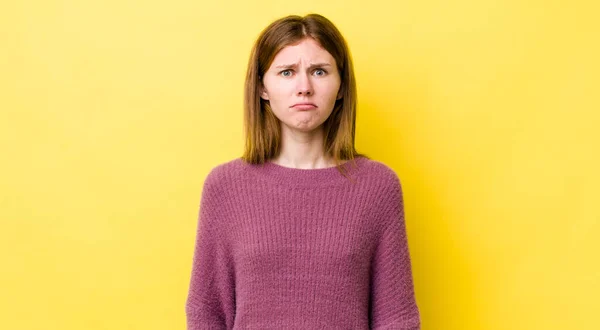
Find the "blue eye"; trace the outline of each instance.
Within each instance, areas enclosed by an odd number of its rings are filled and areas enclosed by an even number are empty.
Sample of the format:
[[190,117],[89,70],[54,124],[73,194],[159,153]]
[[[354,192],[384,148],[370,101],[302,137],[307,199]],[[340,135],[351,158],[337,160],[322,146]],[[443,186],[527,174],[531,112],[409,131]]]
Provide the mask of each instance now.
[[[278,73],[284,77],[290,77],[292,73],[292,71],[291,69],[288,69],[281,71]],[[316,76],[323,76],[327,74],[327,71],[323,69],[317,69],[313,71],[313,73],[317,73]],[[316,72],[320,72],[318,73]]]

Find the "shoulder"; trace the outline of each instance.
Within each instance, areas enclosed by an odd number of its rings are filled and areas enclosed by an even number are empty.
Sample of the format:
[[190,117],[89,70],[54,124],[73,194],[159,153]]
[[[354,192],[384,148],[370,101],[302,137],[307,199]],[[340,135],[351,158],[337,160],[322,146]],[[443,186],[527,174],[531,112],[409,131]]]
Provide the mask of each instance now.
[[373,175],[377,176],[386,177],[391,177],[396,176],[396,172],[387,164],[381,161],[370,158],[365,160],[364,164],[367,171]]
[[398,189],[400,185],[400,179],[395,170],[387,164],[381,161],[372,159],[367,159],[364,163],[363,175],[367,176],[371,180],[375,181],[381,188],[385,190],[390,189]]
[[[368,184],[366,186],[369,191],[377,212],[387,212],[403,206],[403,190],[399,176],[393,168],[384,162],[370,159],[365,162],[365,167],[363,173]],[[383,218],[389,218],[387,214],[383,214]]]
[[372,224],[379,236],[389,226],[391,222],[398,218],[403,209],[404,204],[399,176],[391,166],[382,161],[370,159],[363,162],[363,169],[361,173],[363,184],[362,188],[368,192],[366,196],[372,212],[370,213]]
[[211,168],[205,179],[204,184],[204,189],[218,190],[222,190],[227,189],[228,186],[233,183],[241,176],[245,170],[245,166],[241,158],[236,158],[215,165]]

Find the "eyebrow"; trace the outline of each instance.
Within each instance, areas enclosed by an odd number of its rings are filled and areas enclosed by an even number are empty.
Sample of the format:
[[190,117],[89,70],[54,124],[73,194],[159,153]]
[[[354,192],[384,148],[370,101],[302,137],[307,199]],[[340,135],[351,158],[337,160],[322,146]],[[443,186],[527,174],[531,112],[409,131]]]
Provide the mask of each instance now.
[[[285,65],[280,65],[274,67],[277,69],[283,69],[296,68],[297,66],[297,64],[283,64]],[[327,63],[317,63],[309,66],[309,70],[310,69],[317,67],[322,67],[331,66],[331,64]]]

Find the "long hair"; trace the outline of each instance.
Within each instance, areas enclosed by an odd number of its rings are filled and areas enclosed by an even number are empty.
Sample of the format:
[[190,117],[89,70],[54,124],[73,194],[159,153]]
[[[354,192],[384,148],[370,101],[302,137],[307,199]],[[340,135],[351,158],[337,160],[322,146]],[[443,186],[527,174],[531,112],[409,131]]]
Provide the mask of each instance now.
[[335,60],[341,80],[340,90],[343,96],[335,102],[333,110],[327,120],[323,123],[324,135],[323,143],[326,155],[332,158],[341,174],[345,176],[342,161],[351,160],[359,156],[369,158],[365,155],[358,153],[355,148],[355,130],[357,95],[354,71],[351,56],[346,42],[340,32],[331,21],[320,15],[315,13],[304,16],[292,15],[281,18],[273,22],[262,31],[253,46],[249,60],[245,84],[244,107],[245,152],[242,158],[247,162],[253,164],[262,164],[277,156],[280,152],[281,138],[281,124],[278,118],[273,114],[269,101],[260,98],[260,90],[264,74],[269,68],[277,53],[285,47],[296,43],[305,38],[311,38],[318,42]]

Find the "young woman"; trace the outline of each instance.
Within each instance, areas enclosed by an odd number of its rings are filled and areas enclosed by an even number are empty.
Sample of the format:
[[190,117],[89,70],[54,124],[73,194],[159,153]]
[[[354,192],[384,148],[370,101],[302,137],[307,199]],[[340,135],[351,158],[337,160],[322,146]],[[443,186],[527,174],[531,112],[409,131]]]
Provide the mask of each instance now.
[[391,168],[355,151],[356,88],[351,58],[346,42],[336,27],[323,16],[312,14],[305,16],[287,16],[272,23],[260,34],[251,53],[246,79],[245,102],[246,146],[244,156],[214,167],[205,179],[200,206],[197,235],[186,312],[188,329],[420,329],[420,316],[415,297],[404,217],[402,191],[399,179]]

